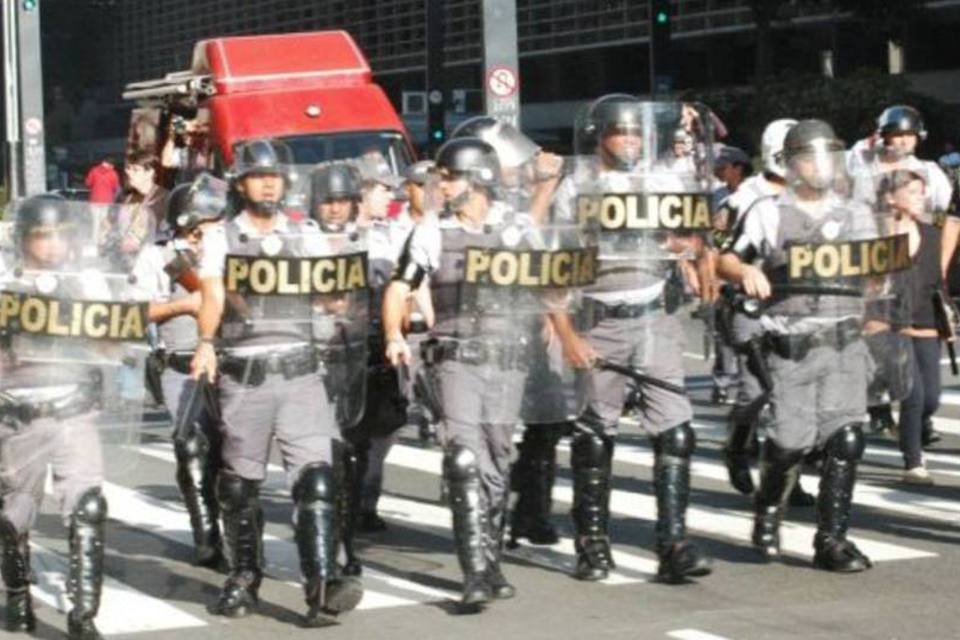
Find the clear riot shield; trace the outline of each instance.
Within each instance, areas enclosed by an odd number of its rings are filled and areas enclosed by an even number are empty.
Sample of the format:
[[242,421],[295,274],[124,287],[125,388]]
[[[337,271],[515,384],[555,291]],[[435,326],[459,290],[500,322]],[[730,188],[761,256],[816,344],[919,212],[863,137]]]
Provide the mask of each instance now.
[[[779,335],[773,347],[784,359],[803,360],[818,348],[831,362],[825,368],[848,374],[849,379],[861,376],[866,378],[867,405],[880,404],[903,399],[913,385],[909,339],[898,332],[910,323],[912,301],[908,273],[912,266],[910,220],[848,196],[849,177],[843,171],[842,152],[820,140],[788,161],[788,192],[778,201],[779,235],[774,253],[764,267],[772,286],[772,296],[766,303],[764,323]],[[858,385],[850,385],[843,395],[832,394],[841,408],[856,400]]]
[[97,211],[85,203],[68,202],[55,197],[38,197],[16,203],[12,209],[11,266],[0,278],[0,469],[5,484],[29,489],[30,478],[45,478],[48,465],[53,465],[55,474],[66,477],[77,476],[92,482],[125,478],[136,467],[145,390],[146,333],[149,307],[132,275],[119,271],[114,261],[100,252],[96,234]]
[[[220,333],[225,349],[220,365],[221,373],[251,389],[260,387],[268,375],[281,375],[290,379],[316,374],[322,379],[325,394],[301,399],[305,404],[314,403],[320,414],[330,416],[329,407],[334,407],[338,427],[347,428],[359,420],[364,410],[369,316],[368,262],[365,236],[361,233],[328,234],[309,224],[288,227],[292,231],[253,238],[241,235],[227,255],[224,274],[226,303]],[[333,425],[317,425],[328,429]]]
[[694,260],[708,240],[712,225],[711,194],[713,183],[713,133],[709,110],[701,105],[676,102],[646,102],[627,95],[610,95],[594,101],[578,117],[574,132],[576,148],[575,172],[562,183],[555,198],[557,216],[574,221],[598,232],[600,264],[596,283],[584,291],[583,317],[586,328],[604,332],[600,324],[631,319],[636,326],[630,341],[639,348],[615,353],[601,350],[601,356],[619,364],[643,370],[657,362],[654,345],[663,343],[663,312],[670,313],[680,304],[683,290],[683,274],[694,273]]
[[578,289],[595,281],[597,264],[596,244],[588,242],[577,225],[552,225],[538,226],[522,221],[470,228],[450,217],[443,226],[440,270],[430,278],[436,324],[422,350],[433,401],[445,420],[470,424],[556,423],[571,419],[581,412],[586,397],[582,376],[563,360],[547,314],[573,314],[576,310]]
[[[855,165],[849,177],[850,193],[853,198],[870,206],[881,212],[899,211],[910,215],[920,222],[941,227],[950,204],[949,184],[941,168],[935,163],[911,156],[896,163],[885,164],[875,160],[869,163]],[[910,185],[918,176],[922,184]]]

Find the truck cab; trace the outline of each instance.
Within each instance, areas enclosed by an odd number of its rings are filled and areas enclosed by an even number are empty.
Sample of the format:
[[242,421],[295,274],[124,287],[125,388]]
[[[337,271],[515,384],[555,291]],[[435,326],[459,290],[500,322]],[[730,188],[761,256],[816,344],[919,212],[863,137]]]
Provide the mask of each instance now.
[[395,172],[400,172],[414,157],[407,130],[383,90],[373,82],[370,66],[350,35],[344,31],[315,32],[214,38],[196,43],[190,70],[170,73],[160,80],[132,83],[125,88],[124,98],[138,102],[132,114],[127,149],[147,149],[166,160],[172,147],[178,151],[177,168],[207,169],[222,174],[230,166],[236,146],[259,137],[283,140],[292,149],[296,163],[302,165],[374,154],[382,156]]

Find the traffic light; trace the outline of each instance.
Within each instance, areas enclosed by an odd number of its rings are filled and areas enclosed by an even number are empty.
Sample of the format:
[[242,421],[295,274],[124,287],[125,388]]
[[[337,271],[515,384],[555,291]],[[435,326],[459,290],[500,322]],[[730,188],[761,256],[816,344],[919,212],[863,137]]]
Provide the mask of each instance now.
[[39,0],[23,0],[22,7],[24,11],[31,12],[37,9]]
[[432,128],[430,134],[431,142],[435,144],[439,144],[443,142],[445,138],[445,132],[444,128],[440,127]]
[[650,55],[651,59],[650,70],[651,94],[670,92],[668,88],[672,86],[672,78],[673,68],[670,47],[672,24],[672,12],[670,0],[652,0],[650,7]]

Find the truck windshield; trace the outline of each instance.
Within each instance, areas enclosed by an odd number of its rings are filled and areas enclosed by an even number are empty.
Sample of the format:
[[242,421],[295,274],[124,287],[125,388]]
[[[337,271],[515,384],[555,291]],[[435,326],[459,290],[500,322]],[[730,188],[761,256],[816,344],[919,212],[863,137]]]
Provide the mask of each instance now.
[[400,133],[385,131],[375,132],[365,131],[315,135],[293,136],[280,138],[291,147],[296,164],[309,165],[327,161],[357,158],[372,152],[379,152],[390,164],[393,170],[399,174],[412,160],[408,147]]

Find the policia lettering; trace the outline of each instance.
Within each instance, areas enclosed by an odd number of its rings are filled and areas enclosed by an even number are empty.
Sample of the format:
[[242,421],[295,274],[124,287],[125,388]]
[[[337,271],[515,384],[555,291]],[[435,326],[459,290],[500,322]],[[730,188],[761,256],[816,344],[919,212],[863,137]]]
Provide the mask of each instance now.
[[909,238],[907,234],[852,242],[815,244],[811,243],[791,244],[786,247],[787,255],[788,277],[791,282],[805,282],[842,278],[875,276],[904,270],[910,268],[912,264],[909,251]]
[[249,293],[257,295],[293,295],[341,293],[367,288],[367,253],[359,253],[317,258],[253,257],[249,256],[229,255],[226,260],[226,280],[225,287],[228,292]]
[[133,341],[144,339],[147,322],[147,304],[135,303],[60,300],[56,298],[0,291],[0,331],[22,332],[50,336]]
[[578,287],[592,284],[597,278],[597,247],[587,249],[554,251],[512,250],[496,250],[471,247],[466,249],[466,266],[465,281],[474,284],[490,284],[498,286],[541,287]]
[[579,224],[585,224],[595,219],[603,231],[628,230],[660,230],[683,231],[706,230],[712,228],[709,195],[694,193],[627,194],[579,195],[576,200]]

